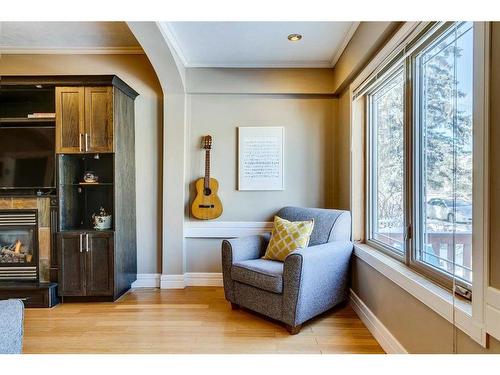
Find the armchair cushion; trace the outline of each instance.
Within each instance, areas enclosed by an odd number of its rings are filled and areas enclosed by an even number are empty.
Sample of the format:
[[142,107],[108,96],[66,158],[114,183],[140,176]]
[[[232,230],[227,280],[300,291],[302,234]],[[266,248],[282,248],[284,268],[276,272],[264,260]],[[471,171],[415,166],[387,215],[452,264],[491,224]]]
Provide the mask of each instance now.
[[265,254],[264,259],[281,261],[283,262],[288,254],[299,248],[303,248],[307,247],[310,239],[310,236],[314,226],[314,220],[292,222],[276,216],[274,218],[274,226],[270,240]]
[[283,270],[284,264],[283,262],[259,259],[250,260],[235,262],[232,267],[231,278],[236,281],[275,293],[281,294],[283,290]]

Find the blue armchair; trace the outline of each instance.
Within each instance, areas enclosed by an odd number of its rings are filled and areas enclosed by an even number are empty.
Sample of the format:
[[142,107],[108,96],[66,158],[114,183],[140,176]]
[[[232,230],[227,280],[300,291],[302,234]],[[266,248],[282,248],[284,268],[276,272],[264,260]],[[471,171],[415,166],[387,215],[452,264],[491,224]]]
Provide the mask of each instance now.
[[309,247],[297,250],[288,255],[284,262],[261,259],[269,242],[270,234],[258,235],[226,240],[222,244],[222,265],[225,296],[230,303],[233,309],[244,307],[285,323],[289,332],[293,334],[299,333],[302,323],[326,311],[347,299],[349,278],[349,267],[353,246],[351,239],[351,219],[349,211],[309,208],[286,207],[277,212],[278,216],[290,221],[298,221],[314,219],[314,228],[310,238]]
[[9,299],[11,300],[4,300],[0,301],[0,354],[19,354],[22,352],[23,334],[24,306],[20,300]]

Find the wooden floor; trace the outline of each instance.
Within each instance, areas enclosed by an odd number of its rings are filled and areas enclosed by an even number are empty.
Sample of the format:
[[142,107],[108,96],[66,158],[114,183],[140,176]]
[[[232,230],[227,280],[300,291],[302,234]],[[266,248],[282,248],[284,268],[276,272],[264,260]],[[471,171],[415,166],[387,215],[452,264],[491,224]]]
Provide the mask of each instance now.
[[348,305],[333,310],[304,325],[300,334],[291,337],[281,324],[242,309],[233,312],[224,297],[222,288],[210,287],[192,287],[181,290],[138,289],[128,293],[115,303],[67,303],[51,309],[26,309],[24,353],[318,353],[384,353],[381,347]]

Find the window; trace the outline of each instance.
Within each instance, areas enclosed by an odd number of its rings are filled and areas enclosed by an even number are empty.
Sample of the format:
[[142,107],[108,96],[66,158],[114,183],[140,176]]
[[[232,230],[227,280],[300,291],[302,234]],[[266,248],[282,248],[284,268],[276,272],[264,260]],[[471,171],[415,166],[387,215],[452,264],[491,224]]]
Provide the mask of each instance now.
[[405,246],[403,238],[405,222],[404,217],[404,128],[404,76],[402,68],[397,73],[390,77],[376,88],[370,97],[369,104],[369,112],[371,127],[370,160],[371,189],[370,222],[370,237],[384,247],[403,255]]
[[420,212],[419,219],[415,221],[417,225],[416,261],[458,278],[468,283],[472,282],[472,147],[472,62],[473,31],[471,23],[459,23],[450,28],[414,57],[416,109],[415,118],[415,139],[418,143],[416,150],[416,180],[420,182],[417,191]]
[[413,49],[385,68],[385,73],[374,81],[366,91],[367,103],[367,170],[368,174],[367,209],[367,238],[368,242],[445,285],[451,285],[451,278],[456,277],[464,286],[472,283],[472,147],[473,28],[473,24],[468,22],[437,24],[420,39]]

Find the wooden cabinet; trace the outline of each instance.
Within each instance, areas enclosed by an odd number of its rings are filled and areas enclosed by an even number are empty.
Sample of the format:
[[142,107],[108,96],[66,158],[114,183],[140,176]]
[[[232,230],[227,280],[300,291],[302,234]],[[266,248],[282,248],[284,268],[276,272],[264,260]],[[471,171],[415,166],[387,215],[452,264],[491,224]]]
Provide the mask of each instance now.
[[82,233],[64,233],[58,235],[59,265],[59,274],[58,278],[59,284],[59,294],[65,296],[85,296],[85,255],[83,252],[83,237]]
[[[0,105],[0,121],[10,125],[20,123],[29,126],[55,127],[56,179],[55,197],[51,199],[50,210],[51,243],[50,260],[51,281],[59,283],[46,286],[38,283],[34,292],[26,284],[17,289],[9,285],[0,285],[0,297],[7,294],[7,290],[16,289],[10,296],[31,298],[30,305],[51,305],[58,302],[55,294],[77,300],[114,301],[129,290],[137,275],[135,163],[135,147],[134,100],[139,94],[116,75],[98,75],[14,76],[1,76],[2,93],[5,87],[14,88],[7,98],[8,107]],[[101,207],[112,216],[112,224],[107,231],[96,232],[93,228],[92,215],[99,212]],[[84,174],[91,170],[100,178],[96,184],[84,183]],[[55,113],[55,117],[27,119],[30,113]],[[54,194],[52,187],[47,193]]]
[[[61,284],[58,292],[61,296],[87,300],[114,301],[131,288],[137,274],[136,221],[134,100],[138,94],[116,76],[65,78],[63,82],[54,85],[56,89],[57,163],[57,253],[60,260],[58,278]],[[98,213],[103,208],[111,217],[111,225],[104,231],[94,231],[93,215]],[[87,171],[92,171],[100,178],[96,184],[84,184],[83,177]]]
[[83,87],[56,87],[56,152],[61,153],[80,153],[83,149],[83,136],[85,132],[85,113],[84,100],[85,96]]
[[98,233],[87,234],[85,239],[89,242],[85,244],[86,248],[86,279],[87,283],[86,288],[86,295],[91,296],[113,296],[113,238],[112,233]]
[[97,87],[56,87],[56,153],[100,153],[113,152],[113,86],[99,86]]
[[112,87],[85,87],[85,128],[86,146],[87,152],[113,152],[113,92]]
[[58,247],[61,263],[59,277],[60,288],[58,293],[62,296],[113,296],[113,233],[109,232],[80,232],[64,233],[58,233]]

